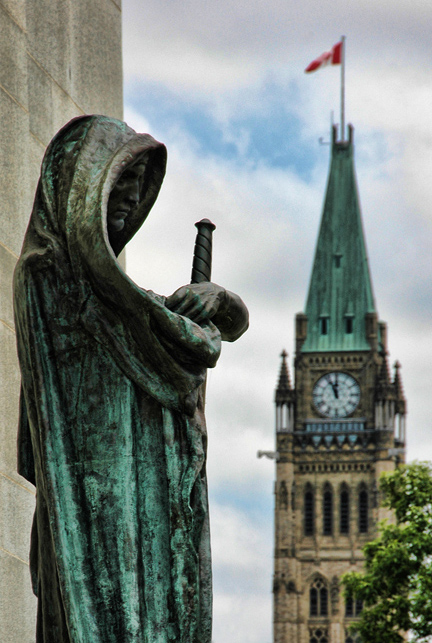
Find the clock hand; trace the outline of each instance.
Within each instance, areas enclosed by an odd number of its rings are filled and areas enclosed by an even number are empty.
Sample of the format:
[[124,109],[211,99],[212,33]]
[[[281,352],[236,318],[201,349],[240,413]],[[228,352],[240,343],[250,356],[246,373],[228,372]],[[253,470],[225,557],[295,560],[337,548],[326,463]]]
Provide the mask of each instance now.
[[338,379],[338,375],[336,372],[335,377],[335,396],[338,400],[339,396],[338,392],[339,386]]

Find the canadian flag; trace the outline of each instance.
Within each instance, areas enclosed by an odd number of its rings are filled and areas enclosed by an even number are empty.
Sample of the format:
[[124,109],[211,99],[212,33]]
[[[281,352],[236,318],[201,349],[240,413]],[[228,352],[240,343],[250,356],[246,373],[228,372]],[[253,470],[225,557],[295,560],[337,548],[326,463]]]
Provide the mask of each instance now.
[[305,70],[306,73],[312,72],[330,64],[333,65],[341,64],[342,60],[342,51],[343,43],[344,42],[340,41],[332,47],[330,51],[325,52],[320,56],[311,62]]

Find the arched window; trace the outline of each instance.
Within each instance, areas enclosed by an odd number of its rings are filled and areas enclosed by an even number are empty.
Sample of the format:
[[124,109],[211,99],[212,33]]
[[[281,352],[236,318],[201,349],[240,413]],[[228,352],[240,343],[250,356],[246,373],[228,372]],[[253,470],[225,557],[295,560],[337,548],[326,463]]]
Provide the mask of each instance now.
[[324,582],[321,578],[317,578],[313,583],[310,589],[310,617],[328,617],[328,591],[326,586]]
[[354,599],[350,596],[348,596],[345,601],[345,617],[357,617],[361,614],[363,607],[363,602],[359,599]]
[[310,616],[318,616],[318,590],[314,587],[313,586],[310,590]]
[[348,596],[345,601],[345,616],[348,617],[353,617],[354,615],[354,602],[352,596]]
[[325,485],[324,489],[323,498],[323,535],[332,535],[333,531],[333,494],[330,485]]
[[340,492],[340,511],[339,515],[340,521],[340,534],[349,534],[350,528],[350,498],[348,489],[346,485],[343,485]]
[[304,496],[304,532],[307,537],[314,534],[315,511],[314,510],[314,494],[311,487],[309,485],[306,489]]
[[358,508],[359,528],[359,533],[368,533],[369,514],[368,497],[368,493],[366,489],[362,488],[359,493],[359,504]]
[[312,643],[328,643],[328,634],[326,629],[323,629],[319,628],[321,629],[310,630],[310,635],[309,642]]

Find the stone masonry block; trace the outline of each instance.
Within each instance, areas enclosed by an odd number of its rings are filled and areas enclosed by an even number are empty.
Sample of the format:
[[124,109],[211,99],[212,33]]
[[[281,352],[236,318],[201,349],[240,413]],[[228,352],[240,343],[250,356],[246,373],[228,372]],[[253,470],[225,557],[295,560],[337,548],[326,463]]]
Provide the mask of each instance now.
[[29,82],[28,97],[30,116],[30,130],[46,147],[52,137],[53,128],[52,121],[52,87],[54,82],[44,70],[29,56],[27,61],[28,63],[28,76]]
[[52,133],[50,138],[63,126],[74,117],[82,115],[84,111],[78,108],[69,95],[65,93],[62,89],[55,85],[52,86]]
[[[74,0],[71,5],[72,53],[72,73],[71,94],[76,102],[88,113],[100,113],[115,117],[122,118],[122,93],[118,91],[122,84],[122,65],[121,50],[118,45],[121,40],[121,13],[118,7],[110,0],[94,0],[90,3],[86,0]],[[99,37],[95,40],[94,33],[98,33]]]
[[28,180],[29,190],[32,196],[32,200],[30,204],[28,212],[26,214],[26,228],[30,218],[32,207],[37,185],[40,175],[40,168],[44,153],[46,148],[39,139],[32,135],[29,135],[29,146],[28,155],[29,161]]
[[2,62],[0,66],[0,85],[8,92],[22,105],[27,108],[27,73],[25,47],[26,39],[25,33],[10,16],[0,9],[0,59]]
[[16,441],[18,421],[18,405],[20,382],[20,377],[16,351],[16,346],[15,333],[0,322],[0,407],[3,411],[0,415],[0,441],[1,445],[0,454],[0,471],[7,471],[9,475],[18,481],[21,479],[16,472]]
[[37,163],[38,170],[45,149],[52,138],[63,125],[73,118],[84,113],[58,84],[54,82],[44,70],[29,57],[28,61],[29,69],[29,96],[30,118],[30,129],[32,134],[41,144],[40,159]]
[[21,29],[25,32],[26,26],[26,4],[27,0],[2,0],[2,9],[0,9],[5,15],[0,17],[0,20],[4,20],[7,16],[14,20]]
[[0,240],[0,319],[11,327],[14,327],[13,306],[13,300],[12,285],[13,273],[17,258],[15,255],[2,245]]
[[0,548],[10,553],[27,562],[29,557],[30,539],[31,530],[35,501],[35,492],[27,487],[11,480],[10,478],[0,472],[0,494],[2,510],[0,513]]
[[18,256],[21,249],[22,241],[27,224],[31,201],[27,177],[27,168],[29,119],[28,114],[20,107],[4,92],[0,88],[0,112],[2,116],[0,120],[0,134],[2,143],[0,147],[0,193],[2,197],[2,209],[0,223],[0,241]]
[[0,549],[0,630],[2,643],[34,643],[35,639],[36,619],[36,599],[32,592],[30,578],[29,567],[26,562],[10,555]]
[[62,88],[69,92],[71,78],[70,55],[71,39],[70,22],[71,0],[37,0],[27,0],[27,14],[28,50],[35,59]]

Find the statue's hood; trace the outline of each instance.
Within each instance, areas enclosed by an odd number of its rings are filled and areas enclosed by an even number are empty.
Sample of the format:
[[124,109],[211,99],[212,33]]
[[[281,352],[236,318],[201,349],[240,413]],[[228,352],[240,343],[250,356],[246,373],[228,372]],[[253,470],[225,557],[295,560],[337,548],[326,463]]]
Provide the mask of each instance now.
[[[46,151],[42,164],[41,175],[33,215],[29,226],[30,238],[26,240],[31,246],[31,239],[40,247],[41,238],[54,237],[57,243],[66,243],[72,255],[74,243],[86,246],[89,241],[93,251],[103,243],[108,252],[117,256],[144,222],[157,197],[165,174],[166,158],[166,147],[147,134],[138,134],[121,121],[103,116],[92,115],[75,118],[62,128],[52,140]],[[123,230],[115,234],[115,241],[109,243],[106,220],[108,199],[116,181],[127,165],[143,155],[148,159],[142,184],[139,205],[127,218]]]

